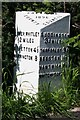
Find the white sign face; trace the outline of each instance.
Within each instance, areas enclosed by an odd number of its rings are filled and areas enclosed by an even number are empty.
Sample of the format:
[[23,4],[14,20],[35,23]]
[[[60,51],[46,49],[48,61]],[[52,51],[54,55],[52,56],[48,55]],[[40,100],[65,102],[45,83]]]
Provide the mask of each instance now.
[[16,60],[15,58],[17,65],[16,69],[17,77],[17,87],[19,91],[19,89],[26,93],[27,90],[27,93],[34,93],[38,92],[38,87],[39,71],[39,56],[40,40],[40,33],[37,29],[35,32],[35,26],[28,23],[30,22],[25,19],[25,14],[21,13],[22,12],[17,12],[16,15],[16,30],[15,47],[15,51],[16,57],[15,55]]
[[[38,87],[40,82],[44,81],[46,77],[46,73],[50,74],[50,76],[54,75],[56,72],[57,76],[60,75],[61,70],[60,66],[62,66],[61,60],[62,62],[62,57],[66,55],[65,54],[63,48],[61,48],[61,39],[66,38],[67,38],[70,33],[70,14],[68,13],[61,13],[47,14],[41,13],[43,14],[32,12],[25,11],[19,12],[21,11],[17,12],[16,13],[16,21],[15,25],[16,29],[15,44],[15,52],[14,50],[16,65],[17,63],[15,70],[16,70],[17,78],[17,89],[21,91],[23,90],[24,93],[30,93],[34,94],[38,92]],[[42,76],[40,79],[39,76],[40,75]],[[47,78],[48,82],[50,78]],[[45,77],[43,77],[44,75]]]

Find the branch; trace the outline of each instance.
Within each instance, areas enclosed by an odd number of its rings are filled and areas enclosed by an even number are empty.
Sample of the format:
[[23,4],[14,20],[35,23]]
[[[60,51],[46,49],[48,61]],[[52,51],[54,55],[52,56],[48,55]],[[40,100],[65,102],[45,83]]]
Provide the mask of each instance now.
[[7,22],[6,24],[2,25],[3,28],[7,25],[11,23],[15,23],[12,21]]

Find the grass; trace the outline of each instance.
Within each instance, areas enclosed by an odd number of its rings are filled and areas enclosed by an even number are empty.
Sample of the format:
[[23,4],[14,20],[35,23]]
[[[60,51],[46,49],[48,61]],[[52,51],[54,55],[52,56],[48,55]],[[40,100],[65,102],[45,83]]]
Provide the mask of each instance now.
[[[73,118],[72,117],[69,111],[72,108],[76,106],[80,106],[80,91],[78,87],[74,85],[78,82],[77,81],[79,76],[79,72],[77,68],[72,68],[70,64],[70,67],[64,68],[62,72],[62,86],[60,88],[56,88],[55,90],[55,86],[52,91],[50,88],[51,83],[44,83],[39,91],[36,95],[31,96],[27,94],[23,94],[23,92],[21,93],[17,91],[14,92],[10,95],[9,93],[10,87],[7,87],[6,91],[2,92],[2,113],[3,111],[2,119],[5,120],[25,120],[31,118],[33,119],[38,118],[47,118],[51,116],[49,115],[58,116],[65,116],[71,118]],[[7,78],[8,79],[7,73],[4,73],[5,82]]]

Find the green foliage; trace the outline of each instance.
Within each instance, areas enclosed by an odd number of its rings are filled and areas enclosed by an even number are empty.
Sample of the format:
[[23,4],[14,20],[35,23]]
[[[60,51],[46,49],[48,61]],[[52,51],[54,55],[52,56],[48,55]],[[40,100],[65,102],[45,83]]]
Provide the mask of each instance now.
[[[38,98],[42,105],[45,109],[48,117],[49,116],[50,116],[51,113],[53,116],[61,116],[59,115],[64,116],[71,117],[67,110],[69,109],[67,106],[67,105],[68,104],[64,105],[64,101],[62,101],[63,96],[64,98],[63,92],[64,94],[63,88],[55,89],[54,87],[52,91],[50,85],[51,83],[46,84],[48,83],[45,83],[45,85],[44,83],[42,87],[41,85],[42,88],[39,92],[38,94],[39,98]],[[66,100],[65,98],[64,100]]]
[[70,38],[66,40],[64,41],[66,42],[64,42],[66,46],[68,46],[69,51],[69,55],[67,56],[69,56],[70,64],[68,68],[63,68],[62,74],[63,72],[62,77],[63,83],[65,83],[65,85],[63,84],[64,91],[67,91],[64,93],[67,93],[67,98],[70,96],[71,99],[69,103],[71,106],[76,106],[78,105],[79,107],[80,103],[80,34],[77,35],[77,36]]
[[[30,95],[22,93],[19,91],[14,91],[13,94],[10,95],[8,91],[10,88],[8,87],[4,93],[3,91],[2,98],[2,104],[3,116],[3,120],[16,120],[14,119],[23,120],[23,119],[25,120],[29,118],[30,118],[34,119],[38,117],[42,118],[46,117],[45,118],[52,116],[50,115],[57,116],[65,116],[71,118],[72,118],[72,116],[69,110],[74,107],[80,105],[80,91],[77,86],[76,86],[73,84],[77,82],[78,75],[79,77],[79,72],[77,68],[72,68],[71,64],[70,67],[64,68],[63,67],[62,76],[62,86],[60,88],[56,88],[54,87],[52,91],[51,88],[51,83],[45,83],[39,88],[41,88],[37,94],[35,95],[30,96]],[[4,76],[6,80],[6,78],[7,74],[5,71]],[[15,86],[16,88],[16,83]]]
[[[77,102],[75,101],[80,99],[79,93],[80,95],[80,90],[78,86],[77,87],[76,83],[80,84],[78,82],[78,78],[80,74],[79,75],[79,71],[78,68],[72,68],[72,65],[69,65],[71,66],[67,68],[63,68],[62,75],[62,82],[64,93],[64,94],[66,98],[65,101],[66,99],[67,106],[71,107],[72,106],[76,106],[78,103],[79,102],[75,103]],[[79,103],[80,105],[80,102]]]
[[39,101],[33,96],[32,97],[26,94],[25,96],[23,93],[18,92],[17,91],[15,95],[14,93],[10,96],[6,95],[6,93],[3,93],[2,98],[3,103],[2,104],[3,120],[16,120],[14,119],[23,120],[23,119],[26,120],[28,118],[33,118],[33,120],[36,116],[41,117],[45,115],[45,110]]
[[72,62],[73,66],[74,67],[78,67],[79,70],[80,68],[80,34],[77,35],[77,36],[70,38],[64,41],[65,45],[68,46],[69,50],[69,57]]
[[[71,22],[71,36],[72,36],[78,35],[67,40],[66,41],[67,46],[69,46],[69,54],[71,62],[70,67],[69,65],[66,69],[64,66],[62,73],[62,84],[61,88],[55,90],[54,87],[52,92],[50,89],[50,85],[51,83],[43,85],[41,90],[36,95],[36,97],[34,96],[25,95],[22,93],[16,91],[12,94],[10,96],[10,87],[12,87],[14,83],[16,89],[16,86],[14,82],[9,88],[7,85],[7,81],[13,81],[12,78],[13,68],[15,65],[14,61],[13,63],[14,57],[14,53],[13,55],[14,49],[15,27],[15,13],[16,11],[29,10],[38,12],[42,12],[43,11],[47,13],[62,12],[64,11],[64,3],[62,2],[58,3],[54,2],[47,3],[49,2],[36,2],[26,3],[22,2],[20,3],[2,3],[2,14],[3,18],[2,35],[2,49],[3,59],[2,64],[4,69],[3,72],[3,77],[6,88],[5,92],[3,92],[2,96],[3,104],[2,102],[3,116],[3,120],[16,120],[14,119],[21,120],[25,120],[28,118],[44,117],[48,117],[51,112],[54,115],[64,115],[70,117],[70,115],[68,112],[69,109],[75,106],[80,106],[80,35],[77,34],[79,34],[80,32],[80,28],[78,27],[80,24],[80,2],[72,3],[66,3],[66,12],[72,13],[71,14],[71,18],[72,16]],[[75,27],[72,26],[73,24]],[[10,72],[11,70],[11,74]]]

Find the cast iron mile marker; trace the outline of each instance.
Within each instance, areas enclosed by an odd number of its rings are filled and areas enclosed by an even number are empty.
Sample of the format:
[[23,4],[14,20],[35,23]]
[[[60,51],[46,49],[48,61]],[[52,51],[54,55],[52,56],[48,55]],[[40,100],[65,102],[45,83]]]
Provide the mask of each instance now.
[[52,85],[60,85],[61,78],[60,73],[61,75],[61,69],[63,65],[64,63],[65,65],[64,58],[66,61],[66,57],[67,47],[66,49],[63,45],[62,47],[61,41],[67,39],[70,33],[70,14],[68,13],[63,13],[45,14],[44,12],[40,13],[37,13],[33,11],[18,11],[17,13],[16,11],[15,27],[16,29],[15,44],[14,43],[15,48],[14,52],[16,64],[17,64],[14,70],[17,76],[17,81],[16,86],[17,84],[17,90],[23,91],[25,93],[34,94],[38,92],[38,86],[44,82],[52,82]]

